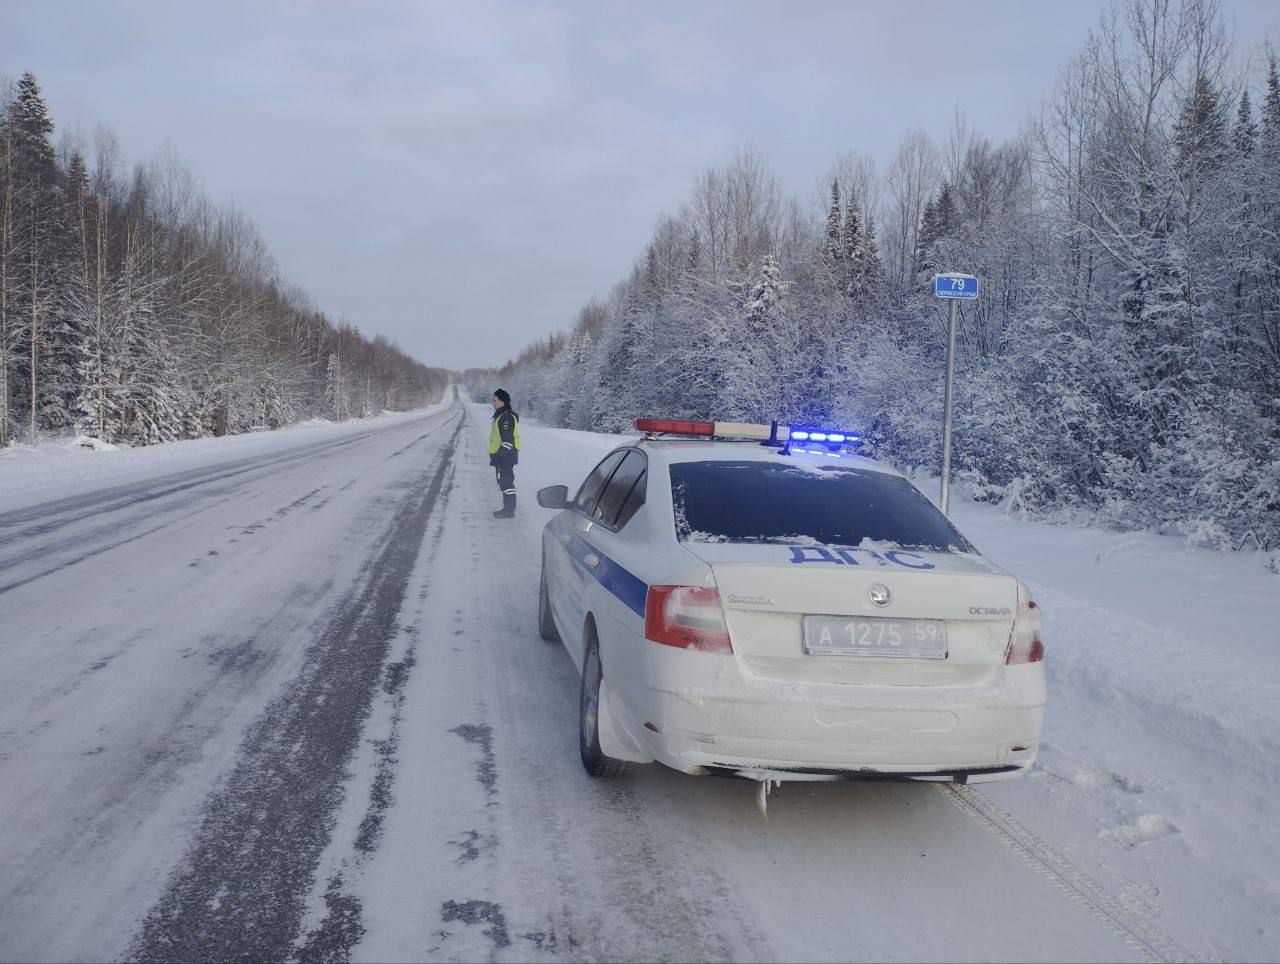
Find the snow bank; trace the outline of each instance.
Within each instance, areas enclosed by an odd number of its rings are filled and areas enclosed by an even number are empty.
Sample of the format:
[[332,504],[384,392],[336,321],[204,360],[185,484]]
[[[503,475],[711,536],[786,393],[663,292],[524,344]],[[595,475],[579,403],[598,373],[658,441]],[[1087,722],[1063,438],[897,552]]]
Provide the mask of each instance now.
[[18,444],[0,448],[0,513],[116,485],[303,446],[323,440],[389,426],[453,404],[451,400],[423,409],[406,412],[386,412],[374,418],[338,423],[314,419],[277,430],[172,442],[134,448],[117,446],[85,436],[47,440],[36,445]]

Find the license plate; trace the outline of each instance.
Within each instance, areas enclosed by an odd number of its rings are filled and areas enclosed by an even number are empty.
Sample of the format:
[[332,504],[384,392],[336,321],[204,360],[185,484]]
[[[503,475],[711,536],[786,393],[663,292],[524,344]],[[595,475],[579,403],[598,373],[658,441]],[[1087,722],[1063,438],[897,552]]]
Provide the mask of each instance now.
[[853,655],[945,659],[947,655],[946,625],[942,620],[916,620],[868,617],[805,616],[803,622],[805,653],[815,655]]

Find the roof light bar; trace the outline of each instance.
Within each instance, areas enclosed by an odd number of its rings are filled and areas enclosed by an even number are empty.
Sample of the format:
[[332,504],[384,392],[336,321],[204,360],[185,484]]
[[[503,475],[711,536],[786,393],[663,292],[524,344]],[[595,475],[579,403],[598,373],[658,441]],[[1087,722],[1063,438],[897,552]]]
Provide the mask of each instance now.
[[647,433],[678,434],[684,435],[709,436],[716,434],[716,423],[711,422],[671,420],[648,418],[637,418],[634,422],[635,428],[639,431]]
[[[644,433],[684,435],[759,440],[768,440],[771,436],[771,426],[747,423],[690,421],[647,418],[639,418],[634,421],[635,428]],[[779,427],[780,436],[785,440],[785,429]]]
[[[844,447],[857,445],[862,441],[859,433],[847,430],[833,430],[822,427],[791,425],[786,436],[780,428],[779,437],[797,442],[820,443],[831,451]],[[812,448],[808,451],[821,451],[821,448]]]
[[859,445],[861,438],[860,433],[844,430],[833,430],[811,426],[699,421],[646,418],[637,418],[634,422],[635,430],[652,435],[675,435],[755,440],[784,449],[793,442],[819,443],[821,447],[810,451],[834,451],[843,447]]

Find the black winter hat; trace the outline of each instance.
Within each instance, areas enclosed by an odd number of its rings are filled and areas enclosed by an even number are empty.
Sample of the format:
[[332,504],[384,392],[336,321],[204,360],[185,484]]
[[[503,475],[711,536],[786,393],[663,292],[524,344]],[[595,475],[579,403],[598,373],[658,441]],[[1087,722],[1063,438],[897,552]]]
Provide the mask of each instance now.
[[505,406],[509,408],[511,404],[511,401],[509,393],[503,389],[499,388],[493,392],[494,397],[498,398]]

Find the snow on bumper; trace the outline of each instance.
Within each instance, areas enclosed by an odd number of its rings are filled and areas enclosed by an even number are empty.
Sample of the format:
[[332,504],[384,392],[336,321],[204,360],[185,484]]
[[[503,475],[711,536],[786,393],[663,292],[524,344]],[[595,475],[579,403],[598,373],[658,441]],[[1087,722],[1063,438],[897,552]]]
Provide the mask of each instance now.
[[1030,767],[1038,749],[1045,702],[1044,674],[1041,664],[1000,668],[978,686],[873,686],[769,680],[744,674],[736,658],[674,650],[647,654],[644,680],[616,672],[610,682],[609,710],[617,733],[628,746],[627,759],[653,759],[685,772],[771,770],[816,776],[834,772],[846,777],[963,778],[976,782],[1015,777]]

